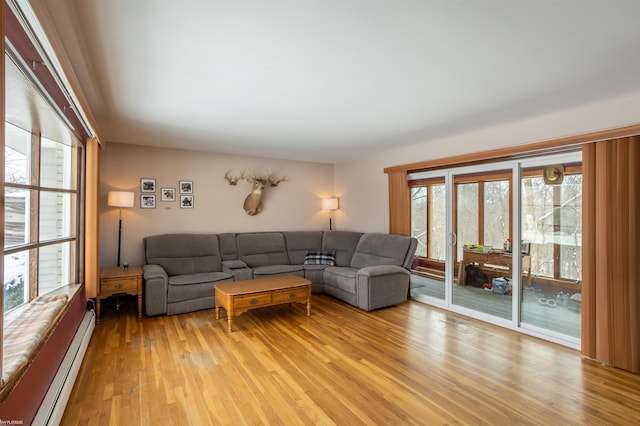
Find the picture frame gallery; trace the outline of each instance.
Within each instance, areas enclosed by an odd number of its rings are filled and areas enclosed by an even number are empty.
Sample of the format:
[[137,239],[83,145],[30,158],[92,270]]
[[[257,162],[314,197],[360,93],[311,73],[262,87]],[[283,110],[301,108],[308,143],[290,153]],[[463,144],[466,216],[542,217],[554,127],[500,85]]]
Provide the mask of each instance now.
[[[193,180],[180,180],[177,192],[175,187],[164,187],[160,188],[160,201],[165,202],[175,202],[177,198],[176,192],[180,193],[179,194],[180,209],[194,209]],[[140,208],[145,209],[152,209],[156,208],[156,193],[157,187],[155,178],[140,178]]]

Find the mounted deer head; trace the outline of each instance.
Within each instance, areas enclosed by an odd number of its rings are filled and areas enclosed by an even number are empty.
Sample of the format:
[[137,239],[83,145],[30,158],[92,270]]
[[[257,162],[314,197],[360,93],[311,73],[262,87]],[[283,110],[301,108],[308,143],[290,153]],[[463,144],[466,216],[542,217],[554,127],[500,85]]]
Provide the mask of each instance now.
[[262,198],[263,192],[266,186],[276,187],[281,182],[286,180],[285,177],[277,179],[272,176],[271,172],[268,169],[263,177],[253,176],[249,169],[247,172],[243,172],[240,176],[229,176],[230,171],[226,172],[224,177],[229,183],[229,185],[236,185],[239,180],[245,180],[253,185],[251,191],[244,201],[244,210],[251,216],[255,215],[261,212],[262,208]]

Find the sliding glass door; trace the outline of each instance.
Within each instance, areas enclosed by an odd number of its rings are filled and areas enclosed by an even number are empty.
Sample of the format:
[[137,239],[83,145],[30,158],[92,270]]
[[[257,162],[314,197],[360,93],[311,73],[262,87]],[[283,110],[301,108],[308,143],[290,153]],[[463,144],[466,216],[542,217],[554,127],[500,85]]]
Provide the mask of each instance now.
[[415,266],[410,288],[411,296],[417,299],[442,304],[446,298],[446,270],[449,253],[447,227],[447,194],[445,180],[445,176],[440,173],[424,175],[420,181],[413,182],[411,189],[411,213],[412,235],[418,242],[416,253],[417,262]]
[[458,279],[452,289],[452,305],[471,310],[480,314],[511,320],[513,313],[512,269],[513,258],[504,243],[511,238],[511,193],[512,171],[508,169],[498,169],[485,167],[453,172],[453,190],[454,232],[456,236],[455,257],[458,268]]
[[412,236],[419,240],[410,293],[413,298],[483,320],[576,347],[580,344],[582,211],[582,180],[580,151],[566,154],[492,163],[410,175]]
[[530,253],[532,280],[523,285],[521,304],[521,325],[526,328],[579,339],[581,332],[582,233],[582,177],[581,164],[574,155],[563,158],[556,158],[557,164],[551,164],[547,161],[533,161],[523,164],[521,182],[522,203],[521,208],[521,231],[523,246]]

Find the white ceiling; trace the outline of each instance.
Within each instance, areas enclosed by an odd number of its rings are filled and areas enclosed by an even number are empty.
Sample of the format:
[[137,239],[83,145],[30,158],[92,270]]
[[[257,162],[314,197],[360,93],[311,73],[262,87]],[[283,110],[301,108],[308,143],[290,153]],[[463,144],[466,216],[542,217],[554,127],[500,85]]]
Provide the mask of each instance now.
[[39,0],[47,6],[98,122],[101,139],[116,142],[331,163],[342,162],[389,147],[425,141],[528,117],[640,92],[640,0],[421,0],[285,0],[224,1],[126,0]]

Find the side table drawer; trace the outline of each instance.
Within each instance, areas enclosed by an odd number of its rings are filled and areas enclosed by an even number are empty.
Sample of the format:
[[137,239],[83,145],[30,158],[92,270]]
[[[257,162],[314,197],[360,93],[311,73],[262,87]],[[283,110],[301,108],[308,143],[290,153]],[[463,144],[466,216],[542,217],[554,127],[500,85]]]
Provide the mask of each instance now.
[[295,288],[275,291],[273,295],[273,303],[292,302],[302,300],[306,300],[308,296],[308,287],[297,287]]
[[268,305],[271,303],[271,292],[264,292],[262,293],[256,293],[244,296],[238,296],[234,297],[234,308],[253,307]]
[[101,287],[100,291],[104,293],[111,292],[125,292],[131,290],[137,290],[138,286],[138,279],[135,277],[128,277],[126,278],[117,278],[101,279]]

